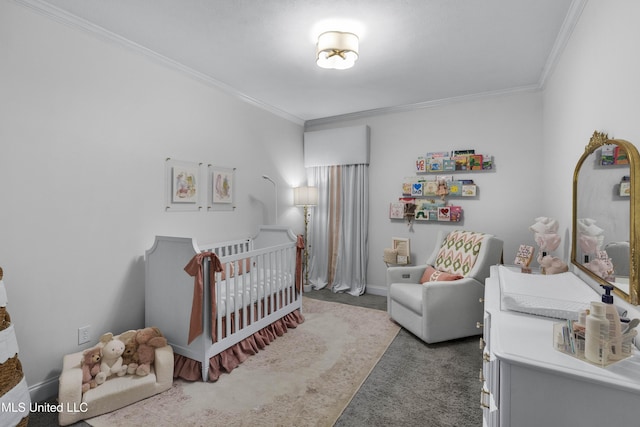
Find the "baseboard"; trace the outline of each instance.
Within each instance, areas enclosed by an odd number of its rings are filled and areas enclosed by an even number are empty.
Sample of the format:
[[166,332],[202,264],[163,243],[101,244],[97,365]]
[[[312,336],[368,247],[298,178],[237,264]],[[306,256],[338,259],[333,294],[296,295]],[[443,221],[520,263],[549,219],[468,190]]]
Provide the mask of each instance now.
[[382,296],[387,296],[387,287],[383,285],[367,285],[366,288],[365,293]]
[[58,377],[54,377],[37,384],[29,386],[29,390],[30,396],[32,402],[39,402],[47,400],[58,395]]

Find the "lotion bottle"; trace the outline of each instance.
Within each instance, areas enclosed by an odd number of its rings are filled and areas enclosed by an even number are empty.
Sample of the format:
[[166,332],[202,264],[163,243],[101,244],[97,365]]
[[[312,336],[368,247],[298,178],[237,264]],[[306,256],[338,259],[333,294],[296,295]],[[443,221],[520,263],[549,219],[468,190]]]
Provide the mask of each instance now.
[[609,322],[609,337],[610,343],[609,358],[613,360],[620,360],[622,357],[622,342],[621,323],[618,311],[617,310],[613,303],[613,297],[610,293],[614,286],[608,285],[601,285],[605,290],[605,294],[602,295],[602,301],[605,305],[605,316]]
[[606,311],[605,304],[601,302],[591,302],[590,314],[586,317],[585,344],[585,358],[591,362],[598,364],[605,364],[608,356],[608,349],[605,343],[608,342],[610,325],[606,317]]

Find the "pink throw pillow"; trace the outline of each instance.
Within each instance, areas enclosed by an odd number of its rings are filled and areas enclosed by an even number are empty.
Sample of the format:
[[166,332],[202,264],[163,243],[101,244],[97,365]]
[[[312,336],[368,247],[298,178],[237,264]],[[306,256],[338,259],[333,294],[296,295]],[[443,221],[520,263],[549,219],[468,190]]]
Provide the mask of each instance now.
[[452,281],[457,280],[463,278],[463,276],[455,274],[452,274],[440,271],[431,266],[427,266],[423,275],[421,279],[421,283],[424,283],[434,281]]

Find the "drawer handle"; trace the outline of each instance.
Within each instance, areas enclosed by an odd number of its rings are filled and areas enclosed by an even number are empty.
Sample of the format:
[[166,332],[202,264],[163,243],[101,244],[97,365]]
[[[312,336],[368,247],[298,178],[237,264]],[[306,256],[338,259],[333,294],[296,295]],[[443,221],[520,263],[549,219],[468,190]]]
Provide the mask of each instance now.
[[483,374],[483,370],[482,367],[479,371],[479,380],[480,382],[484,382],[485,379]]
[[478,328],[479,329],[484,327],[484,324],[480,322],[477,322],[476,324],[476,328]]
[[484,301],[484,298],[480,297],[479,300],[480,303],[484,303],[485,299]]
[[483,350],[486,344],[485,340],[481,337],[479,340],[479,349],[482,350]]

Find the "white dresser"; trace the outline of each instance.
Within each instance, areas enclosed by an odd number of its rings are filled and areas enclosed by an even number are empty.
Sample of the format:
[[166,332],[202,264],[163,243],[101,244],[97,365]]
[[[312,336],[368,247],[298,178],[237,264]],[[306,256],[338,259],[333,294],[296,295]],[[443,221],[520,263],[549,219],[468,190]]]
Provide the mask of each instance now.
[[[603,368],[595,366],[553,349],[552,331],[553,324],[561,320],[516,312],[501,308],[502,294],[500,268],[510,268],[502,266],[493,266],[485,287],[485,312],[481,345],[483,353],[481,404],[483,411],[483,425],[506,427],[572,426],[579,427],[604,426],[640,426],[640,356],[637,349],[632,357]],[[598,294],[593,290],[594,300],[599,300]]]

